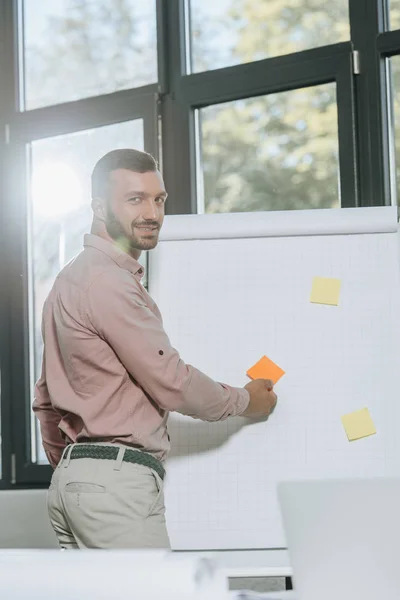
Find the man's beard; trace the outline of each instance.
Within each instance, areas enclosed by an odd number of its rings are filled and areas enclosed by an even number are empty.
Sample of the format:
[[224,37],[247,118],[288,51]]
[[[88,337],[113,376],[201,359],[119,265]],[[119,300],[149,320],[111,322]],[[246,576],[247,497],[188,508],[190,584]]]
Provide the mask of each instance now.
[[[109,206],[107,209],[107,217],[105,223],[106,229],[111,238],[124,248],[125,251],[129,253],[130,251],[135,250],[143,251],[153,249],[156,245],[158,241],[158,236],[148,240],[142,240],[137,237],[134,232],[134,228],[138,223],[137,221],[133,221],[131,225],[131,233],[127,234],[123,227]],[[148,223],[149,227],[156,226],[159,228],[159,223],[152,222]]]

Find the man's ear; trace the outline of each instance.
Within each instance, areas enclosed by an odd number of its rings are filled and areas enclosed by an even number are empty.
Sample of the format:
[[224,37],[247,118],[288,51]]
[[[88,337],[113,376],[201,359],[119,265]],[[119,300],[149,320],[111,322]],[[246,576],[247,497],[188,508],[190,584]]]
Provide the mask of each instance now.
[[101,221],[105,221],[106,217],[105,205],[101,198],[97,197],[92,199],[91,207],[95,217]]

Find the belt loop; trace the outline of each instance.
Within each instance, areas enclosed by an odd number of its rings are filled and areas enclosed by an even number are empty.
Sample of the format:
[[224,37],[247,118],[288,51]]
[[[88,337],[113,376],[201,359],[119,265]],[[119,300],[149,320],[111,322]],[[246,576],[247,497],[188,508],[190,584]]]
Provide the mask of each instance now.
[[74,444],[72,444],[68,446],[64,456],[63,463],[64,468],[67,468],[69,465]]
[[123,461],[126,448],[122,446],[119,449],[119,450],[113,469],[114,470],[118,471],[121,470],[121,466]]
[[69,449],[69,445],[70,444],[66,445],[62,452],[61,458],[58,464],[60,466],[62,464],[66,457]]

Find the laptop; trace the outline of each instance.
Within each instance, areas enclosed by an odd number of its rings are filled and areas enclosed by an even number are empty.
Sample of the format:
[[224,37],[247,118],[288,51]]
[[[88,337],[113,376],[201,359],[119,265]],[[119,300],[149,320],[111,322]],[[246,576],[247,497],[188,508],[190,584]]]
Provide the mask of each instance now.
[[357,479],[348,480],[285,482],[278,485],[278,494],[292,568],[296,600],[391,600],[400,597],[400,479]]

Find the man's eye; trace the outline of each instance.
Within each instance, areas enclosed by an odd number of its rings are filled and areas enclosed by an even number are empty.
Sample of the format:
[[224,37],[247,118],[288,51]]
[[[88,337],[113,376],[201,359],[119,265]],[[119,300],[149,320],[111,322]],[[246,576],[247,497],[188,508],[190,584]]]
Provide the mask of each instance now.
[[139,197],[134,197],[132,199],[131,197],[128,201],[130,202],[137,203],[142,199]]
[[164,204],[165,202],[165,198],[163,197],[160,197],[156,198],[157,205],[158,204]]

